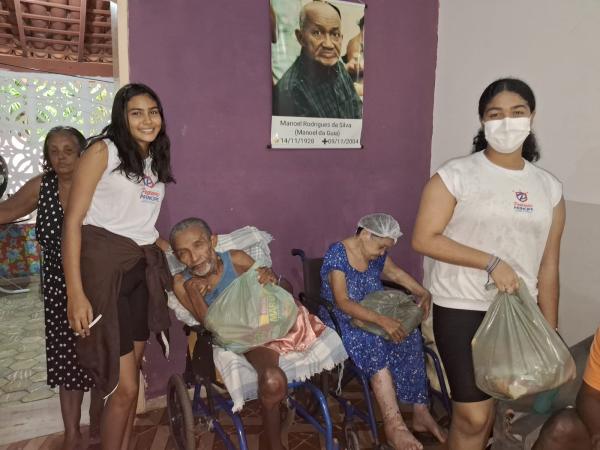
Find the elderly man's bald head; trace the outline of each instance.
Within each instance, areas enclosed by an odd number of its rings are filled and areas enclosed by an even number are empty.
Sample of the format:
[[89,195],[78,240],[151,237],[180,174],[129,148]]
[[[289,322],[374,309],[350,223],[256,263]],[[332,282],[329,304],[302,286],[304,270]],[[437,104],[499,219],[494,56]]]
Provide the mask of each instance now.
[[296,32],[296,36],[298,41],[302,47],[303,54],[309,58],[322,65],[328,67],[334,66],[339,60],[340,56],[342,39],[341,28],[341,16],[339,10],[331,4],[321,1],[313,1],[306,4],[302,9],[300,13],[299,24],[299,28]]
[[333,13],[337,16],[337,19],[341,21],[341,14],[338,8],[327,2],[319,0],[315,0],[308,3],[301,9],[299,19],[299,25],[300,29],[304,29],[308,15],[319,15],[323,14],[325,15]]

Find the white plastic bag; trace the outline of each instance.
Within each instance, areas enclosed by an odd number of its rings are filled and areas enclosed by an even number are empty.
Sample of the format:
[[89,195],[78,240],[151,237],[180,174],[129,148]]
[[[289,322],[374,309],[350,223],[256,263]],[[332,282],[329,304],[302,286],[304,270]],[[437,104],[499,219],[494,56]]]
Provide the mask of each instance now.
[[517,296],[499,292],[483,320],[472,341],[472,350],[476,385],[483,391],[495,398],[511,400],[555,388],[573,379],[576,374],[575,362],[567,347],[558,334],[550,326],[543,316],[537,304],[528,291],[522,279]]
[[261,285],[258,281],[257,264],[255,263],[248,271],[235,279],[219,296],[209,307],[204,322],[205,327],[213,333],[216,344],[236,353],[244,353],[253,348],[282,337],[286,335],[295,323],[298,313],[298,309],[291,294],[279,286],[271,284]]

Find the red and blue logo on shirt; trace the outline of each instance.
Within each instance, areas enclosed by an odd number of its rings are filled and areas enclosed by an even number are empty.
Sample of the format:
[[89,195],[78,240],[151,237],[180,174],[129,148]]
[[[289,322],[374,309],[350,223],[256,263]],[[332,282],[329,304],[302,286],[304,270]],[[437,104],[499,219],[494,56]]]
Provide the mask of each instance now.
[[149,176],[145,175],[143,177],[143,185],[149,188],[153,188],[155,185],[156,184]]
[[515,195],[518,201],[521,202],[526,202],[528,199],[527,193],[518,191],[519,192],[515,192]]
[[521,191],[514,192],[517,201],[513,202],[513,210],[518,212],[529,213],[533,213],[533,205],[528,203],[528,193]]
[[160,192],[151,190],[157,184],[148,176],[144,174],[143,181],[144,188],[140,194],[140,198],[143,202],[152,203],[156,203],[160,201]]

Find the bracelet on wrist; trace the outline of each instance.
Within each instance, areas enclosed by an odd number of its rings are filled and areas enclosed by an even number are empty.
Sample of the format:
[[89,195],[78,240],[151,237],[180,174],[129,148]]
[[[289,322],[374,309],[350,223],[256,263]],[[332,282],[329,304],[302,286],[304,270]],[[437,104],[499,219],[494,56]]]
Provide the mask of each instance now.
[[498,265],[501,261],[501,259],[495,255],[491,255],[490,259],[484,270],[490,275],[493,271]]
[[501,261],[502,260],[498,257],[492,254],[488,263],[484,269],[487,274],[487,281],[485,285],[485,289],[490,289],[493,285],[494,284],[490,285],[490,276],[495,269]]

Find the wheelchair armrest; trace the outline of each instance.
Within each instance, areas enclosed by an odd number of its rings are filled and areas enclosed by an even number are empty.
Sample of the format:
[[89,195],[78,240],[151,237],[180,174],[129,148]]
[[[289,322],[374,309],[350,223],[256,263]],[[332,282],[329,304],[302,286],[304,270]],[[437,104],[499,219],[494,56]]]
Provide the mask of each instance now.
[[190,384],[197,384],[201,378],[214,382],[216,379],[215,369],[212,351],[212,333],[201,325],[190,326],[186,325],[183,328],[187,337],[191,332],[195,332],[197,336],[194,346],[191,350],[186,351],[186,366],[184,374],[185,381]]
[[305,252],[301,249],[297,249],[295,248],[291,250],[292,257],[293,256],[299,256],[303,261],[305,258]]
[[405,287],[401,285],[390,280],[382,279],[381,280],[382,284],[384,287],[401,291],[408,295],[412,295],[412,292]]
[[294,294],[293,287],[292,285],[287,278],[283,277],[281,277],[279,281],[279,286],[287,291],[292,295]]
[[335,329],[339,336],[342,336],[341,328],[339,324],[338,320],[334,313],[334,304],[320,297],[309,297],[304,293],[300,293],[299,298],[300,302],[312,313],[316,315],[320,306],[324,307],[333,323]]
[[332,302],[327,301],[320,297],[315,297],[306,295],[303,291],[299,295],[299,299],[302,304],[310,311],[314,313],[322,306],[329,312],[331,313],[334,307]]

